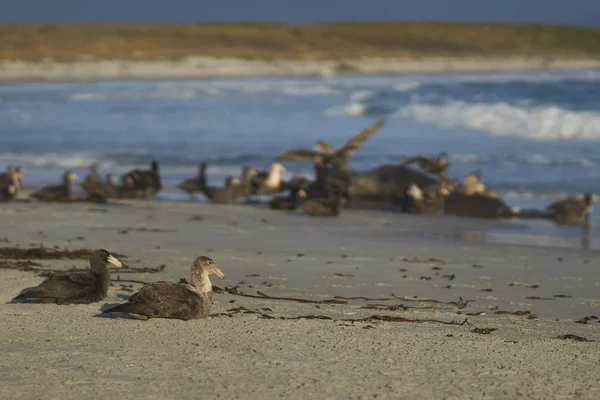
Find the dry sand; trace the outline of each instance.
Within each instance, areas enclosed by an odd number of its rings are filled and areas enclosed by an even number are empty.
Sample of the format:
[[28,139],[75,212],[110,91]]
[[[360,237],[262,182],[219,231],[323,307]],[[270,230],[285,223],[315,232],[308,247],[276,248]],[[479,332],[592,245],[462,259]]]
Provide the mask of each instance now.
[[110,79],[178,79],[224,77],[318,76],[329,77],[336,73],[357,74],[432,73],[467,72],[481,72],[523,70],[600,69],[600,60],[590,59],[556,59],[549,57],[522,57],[444,58],[434,57],[418,59],[368,58],[342,61],[325,61],[279,60],[269,61],[228,58],[198,57],[189,57],[183,60],[171,61],[152,61],[84,60],[68,63],[62,63],[49,59],[40,62],[0,61],[0,81],[88,81]]
[[[215,293],[213,314],[240,307],[277,317],[324,315],[333,319],[267,319],[252,313],[234,313],[194,321],[164,320],[145,321],[97,317],[101,305],[121,302],[127,294],[116,281],[103,303],[73,306],[5,304],[25,286],[37,284],[43,279],[32,272],[0,269],[0,399],[218,398],[421,399],[600,399],[600,323],[574,323],[585,316],[600,315],[600,253],[595,251],[503,245],[444,239],[443,235],[458,231],[476,231],[492,226],[500,230],[506,223],[444,217],[434,218],[375,212],[347,212],[336,219],[313,219],[297,213],[274,212],[249,206],[222,206],[168,202],[128,202],[124,205],[12,203],[0,206],[0,237],[8,240],[1,246],[46,246],[104,248],[130,256],[124,260],[133,267],[167,266],[162,273],[113,274],[113,278],[175,281],[188,276],[189,266],[195,255],[208,254],[226,274],[226,280],[212,282],[221,288],[237,285],[242,293],[324,300],[339,296],[368,296],[378,300],[349,300],[349,304],[316,304]],[[344,322],[374,315],[388,315],[412,320],[467,321],[464,325],[449,325],[436,322]],[[85,267],[85,260],[40,261],[55,268]],[[367,304],[410,306],[404,310],[364,309]],[[569,333],[597,341],[583,342],[555,338]],[[474,333],[474,328],[498,328],[489,334]],[[496,314],[500,311],[529,311],[526,315]],[[470,302],[462,309],[457,304],[459,297]],[[443,302],[408,301],[416,297]],[[404,299],[389,300],[391,292]]]

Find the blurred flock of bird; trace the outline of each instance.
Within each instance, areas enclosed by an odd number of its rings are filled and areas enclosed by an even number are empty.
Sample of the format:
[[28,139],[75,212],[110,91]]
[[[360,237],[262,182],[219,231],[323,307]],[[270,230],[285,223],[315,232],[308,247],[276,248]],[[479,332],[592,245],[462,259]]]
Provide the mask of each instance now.
[[[559,224],[589,225],[595,196],[590,192],[581,197],[569,196],[555,201],[542,210],[510,207],[492,190],[482,183],[482,171],[476,170],[460,180],[449,176],[450,160],[445,152],[434,158],[421,154],[397,164],[382,165],[367,172],[350,171],[348,167],[348,159],[357,148],[380,129],[386,121],[380,120],[366,127],[337,150],[324,140],[319,140],[312,148],[291,150],[277,156],[267,172],[248,167],[243,168],[239,177],[228,176],[221,187],[207,185],[207,163],[200,163],[198,175],[181,182],[177,188],[193,197],[202,193],[210,203],[238,204],[242,205],[257,204],[256,195],[269,196],[268,205],[273,210],[301,211],[313,217],[336,217],[345,209],[378,209],[433,216],[445,214],[479,218],[542,218],[552,220]],[[103,179],[95,164],[91,165],[89,175],[81,182],[72,171],[64,171],[62,183],[44,187],[30,194],[31,199],[48,202],[68,202],[81,201],[104,202],[115,199],[151,199],[163,188],[158,161],[153,160],[147,170],[133,169],[119,178],[110,173]],[[16,200],[26,174],[21,166],[9,166],[6,172],[0,175],[0,201]],[[315,180],[295,176],[285,182],[280,176],[286,169],[282,162],[313,161]],[[74,196],[74,185],[80,185],[86,193],[83,197]]]

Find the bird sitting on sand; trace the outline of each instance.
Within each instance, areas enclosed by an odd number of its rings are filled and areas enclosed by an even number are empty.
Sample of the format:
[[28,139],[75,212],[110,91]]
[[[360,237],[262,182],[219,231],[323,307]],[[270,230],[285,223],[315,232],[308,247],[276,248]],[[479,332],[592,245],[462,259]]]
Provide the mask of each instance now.
[[107,294],[110,283],[110,273],[106,265],[111,264],[118,268],[122,268],[122,263],[107,251],[103,249],[93,251],[90,258],[90,269],[71,271],[52,275],[37,286],[24,289],[21,293],[12,300],[12,302],[22,302],[55,303],[60,305],[73,304],[87,304],[97,302],[105,298]]
[[14,185],[17,191],[21,188],[22,182],[24,178],[24,169],[21,167],[7,166],[7,172],[0,174],[0,188],[6,187],[10,185]]
[[450,186],[449,182],[441,181],[440,183],[431,185],[422,190],[414,183],[410,185],[406,193],[407,204],[402,207],[402,211],[408,213],[416,213],[422,215],[438,216],[444,214],[445,206],[445,197],[450,195],[452,189]]
[[557,223],[569,225],[589,225],[589,220],[593,212],[594,197],[592,193],[587,193],[581,198],[572,196],[556,201],[545,208],[554,218]]
[[235,199],[246,197],[252,194],[252,179],[257,175],[257,171],[253,169],[248,167],[244,167],[242,171],[241,181],[239,183],[235,184],[232,190],[232,198]]
[[205,184],[204,180],[205,175],[206,163],[202,163],[199,167],[199,171],[197,176],[192,178],[186,179],[176,186],[177,188],[189,194],[193,198],[195,193],[200,193],[202,190],[202,188]]
[[206,174],[207,167],[206,163],[202,163],[200,171],[201,175],[200,179],[203,184],[201,188],[202,193],[204,194],[211,203],[227,203],[235,200],[236,190],[241,183],[239,179],[229,176],[225,179],[225,183],[224,187],[209,186],[206,184],[208,181]]
[[61,184],[46,186],[34,192],[30,196],[33,198],[43,201],[68,201],[72,199],[73,187],[74,184],[78,179],[77,175],[71,171],[69,170],[64,172]]
[[276,162],[271,165],[268,173],[262,172],[258,172],[252,179],[253,194],[275,194],[281,192],[281,173],[288,170],[281,164]]
[[9,166],[6,173],[0,174],[0,201],[6,201],[14,199],[17,195],[20,188],[20,183],[19,179],[18,174],[15,167]]
[[152,197],[162,189],[162,182],[158,161],[154,160],[151,163],[151,168],[148,170],[133,169],[122,177],[122,183],[125,188],[129,189],[126,196],[131,197],[137,196],[139,198],[149,199]]
[[299,186],[295,186],[297,187],[292,188],[289,196],[278,196],[274,197],[269,203],[271,209],[276,210],[295,210],[298,206],[299,200],[306,197],[306,191]]
[[137,292],[130,296],[127,302],[105,310],[101,314],[116,313],[126,314],[138,319],[161,318],[167,318],[187,320],[193,319],[206,318],[210,313],[212,302],[212,285],[208,274],[214,274],[223,280],[224,276],[222,271],[218,269],[211,258],[204,256],[200,256],[195,259],[191,267],[191,282],[186,284],[157,283],[144,286]]
[[333,185],[329,193],[329,197],[325,199],[312,199],[304,201],[299,207],[301,209],[309,215],[315,217],[335,217],[340,214],[343,192],[342,188],[337,185]]
[[438,175],[444,179],[445,177],[445,171],[451,164],[449,163],[447,154],[444,152],[442,152],[435,161],[431,159],[425,155],[420,155],[416,157],[410,158],[406,160],[399,164],[399,166],[406,166],[417,163],[421,169],[425,172],[432,174]]
[[236,186],[240,184],[240,180],[231,176],[229,176],[225,179],[225,183],[224,187],[206,186],[202,188],[202,191],[211,203],[226,203],[231,202],[235,200],[234,195],[234,191]]

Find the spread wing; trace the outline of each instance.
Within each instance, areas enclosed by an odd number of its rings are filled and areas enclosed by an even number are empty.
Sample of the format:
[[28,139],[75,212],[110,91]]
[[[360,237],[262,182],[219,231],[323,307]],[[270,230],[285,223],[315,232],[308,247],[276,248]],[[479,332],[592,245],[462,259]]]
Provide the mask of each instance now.
[[369,138],[381,128],[386,121],[382,119],[370,125],[351,138],[344,146],[337,151],[337,155],[348,156],[365,142]]
[[332,146],[326,141],[322,139],[321,139],[317,141],[317,145],[320,146],[323,151],[327,154],[332,154],[336,152],[335,148]]
[[322,155],[323,154],[314,150],[306,149],[297,149],[295,150],[291,150],[283,153],[277,156],[274,160],[281,161],[291,161],[310,160],[314,157],[318,155]]

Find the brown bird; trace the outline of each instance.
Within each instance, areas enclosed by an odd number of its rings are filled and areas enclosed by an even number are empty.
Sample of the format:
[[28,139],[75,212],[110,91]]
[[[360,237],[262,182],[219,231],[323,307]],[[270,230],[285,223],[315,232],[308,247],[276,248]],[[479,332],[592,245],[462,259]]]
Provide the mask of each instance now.
[[285,152],[276,157],[276,161],[288,161],[313,160],[320,156],[325,165],[330,164],[337,168],[338,170],[343,171],[347,170],[347,158],[369,138],[381,128],[386,121],[382,119],[373,123],[355,135],[337,150],[336,150],[323,139],[319,140],[315,147],[319,150],[313,149],[298,149]]
[[64,172],[61,184],[53,185],[49,185],[42,188],[32,193],[30,197],[43,201],[67,201],[71,200],[72,190],[72,186],[79,178],[71,171],[68,170]]
[[223,280],[224,274],[215,264],[213,260],[205,256],[200,256],[195,259],[191,267],[191,282],[184,284],[160,283],[150,284],[143,287],[137,292],[130,296],[127,302],[102,311],[102,314],[113,313],[127,314],[135,318],[146,320],[150,318],[166,318],[188,320],[193,319],[206,318],[210,313],[212,302],[212,285],[208,275],[214,274]]
[[298,186],[293,187],[289,196],[278,196],[273,198],[269,203],[271,209],[276,210],[295,210],[298,206],[299,198],[306,198],[306,193],[303,189]]
[[553,216],[557,223],[569,225],[589,225],[589,219],[593,212],[593,207],[594,201],[592,193],[586,193],[583,198],[573,197],[573,196],[564,198],[553,203],[546,207],[546,210]]
[[202,163],[199,168],[198,176],[184,180],[176,187],[189,194],[193,199],[194,193],[200,193],[205,185],[204,179],[205,175],[206,164]]
[[436,174],[445,180],[445,170],[450,167],[451,164],[449,163],[447,154],[444,152],[442,152],[435,161],[431,159],[425,155],[420,155],[416,157],[410,158],[406,160],[399,164],[399,166],[405,166],[417,163],[421,169],[425,172],[432,174]]
[[311,216],[316,217],[335,217],[339,215],[341,208],[341,204],[344,190],[336,185],[330,185],[332,186],[327,199],[311,199],[304,202],[298,207]]

